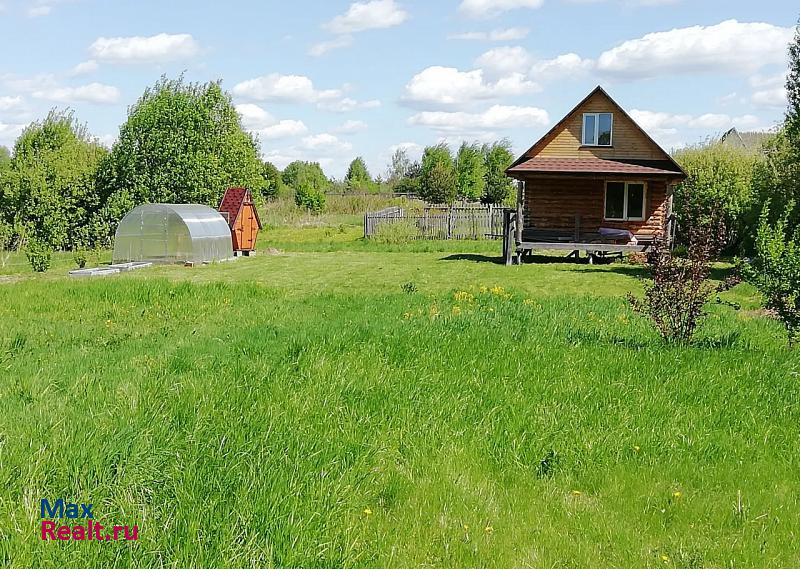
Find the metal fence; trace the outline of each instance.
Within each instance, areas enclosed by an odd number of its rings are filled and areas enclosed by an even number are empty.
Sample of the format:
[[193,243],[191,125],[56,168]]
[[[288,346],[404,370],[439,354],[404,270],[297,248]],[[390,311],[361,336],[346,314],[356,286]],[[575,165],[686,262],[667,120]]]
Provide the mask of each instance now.
[[456,239],[460,240],[501,239],[503,235],[503,213],[506,208],[492,205],[476,207],[463,206],[443,207],[427,207],[422,210],[409,210],[399,207],[392,207],[379,211],[366,213],[364,217],[364,237],[371,238],[393,229],[402,229],[407,239]]

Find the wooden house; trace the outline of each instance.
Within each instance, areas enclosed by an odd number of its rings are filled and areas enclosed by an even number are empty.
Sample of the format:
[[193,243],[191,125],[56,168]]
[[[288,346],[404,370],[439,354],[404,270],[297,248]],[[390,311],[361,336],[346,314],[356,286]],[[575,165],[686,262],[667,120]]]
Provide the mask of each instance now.
[[576,254],[586,250],[590,259],[611,252],[642,251],[657,237],[671,238],[670,220],[674,186],[686,178],[685,172],[601,87],[597,87],[568,114],[508,168],[507,175],[519,181],[516,212],[511,213],[507,222],[504,252],[507,263],[511,263],[515,244],[518,262],[524,254],[533,250],[568,250]]
[[244,188],[229,188],[225,193],[218,209],[221,214],[227,221],[231,231],[234,254],[248,256],[255,251],[258,234],[262,227],[257,210],[253,201],[250,191]]

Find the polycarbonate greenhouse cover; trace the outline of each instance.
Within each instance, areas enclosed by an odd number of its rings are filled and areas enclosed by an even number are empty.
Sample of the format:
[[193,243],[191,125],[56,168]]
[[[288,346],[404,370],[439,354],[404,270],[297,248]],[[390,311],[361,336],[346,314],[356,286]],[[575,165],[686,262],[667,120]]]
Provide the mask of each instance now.
[[113,256],[114,263],[138,261],[161,263],[177,263],[190,262],[199,263],[225,260],[233,258],[231,231],[228,224],[218,211],[203,205],[148,204],[139,206],[130,211],[120,222],[116,232]]

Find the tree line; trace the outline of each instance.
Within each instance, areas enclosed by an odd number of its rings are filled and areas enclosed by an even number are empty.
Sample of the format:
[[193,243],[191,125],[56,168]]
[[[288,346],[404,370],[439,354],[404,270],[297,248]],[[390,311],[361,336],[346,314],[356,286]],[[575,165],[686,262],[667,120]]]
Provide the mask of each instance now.
[[222,89],[219,82],[193,83],[164,77],[146,90],[130,110],[111,150],[104,148],[70,110],[53,110],[44,118],[29,125],[18,138],[11,150],[0,146],[0,250],[22,246],[36,250],[75,250],[109,245],[118,222],[131,208],[143,203],[200,203],[216,207],[226,187],[243,186],[250,188],[258,200],[293,198],[298,207],[314,212],[324,211],[326,192],[374,193],[399,191],[416,194],[432,202],[441,203],[462,199],[501,202],[512,188],[502,172],[512,160],[507,141],[481,146],[465,143],[454,157],[444,144],[426,148],[421,163],[411,161],[403,150],[396,152],[386,176],[372,177],[362,156],[353,159],[342,182],[330,179],[317,162],[294,161],[281,170],[269,162],[261,162],[259,141],[243,129],[230,95]]

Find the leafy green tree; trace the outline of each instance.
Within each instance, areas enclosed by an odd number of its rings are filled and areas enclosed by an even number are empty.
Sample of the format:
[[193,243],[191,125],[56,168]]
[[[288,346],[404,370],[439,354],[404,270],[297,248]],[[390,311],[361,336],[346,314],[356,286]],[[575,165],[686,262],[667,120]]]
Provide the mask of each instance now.
[[51,111],[43,121],[31,123],[15,142],[14,155],[2,178],[0,193],[0,215],[6,224],[17,228],[17,239],[22,235],[46,249],[62,249],[87,244],[89,220],[103,204],[95,182],[95,172],[107,153],[88,133],[85,125],[79,124],[71,111]]
[[345,177],[345,181],[347,186],[350,191],[369,191],[373,189],[375,185],[365,163],[364,159],[359,156],[351,162]]
[[331,186],[330,180],[328,179],[319,163],[315,162],[310,162],[296,161],[289,164],[284,170],[282,176],[284,184],[292,189],[296,192],[302,187],[314,190],[321,193],[328,191]]
[[796,150],[797,154],[800,155],[800,21],[795,30],[795,35],[793,40],[789,46],[789,69],[786,82],[788,105],[786,116],[786,122],[785,126],[788,137],[792,145]]
[[0,146],[0,173],[4,170],[9,168],[11,164],[11,154],[8,148],[4,146]]
[[411,160],[408,156],[407,150],[403,148],[399,148],[393,153],[388,170],[388,182],[395,183],[404,178],[408,177],[413,164]]
[[506,169],[513,163],[514,157],[511,151],[511,142],[505,139],[483,147],[483,151],[485,158],[485,186],[481,201],[486,204],[498,204],[506,200],[512,193],[514,189],[514,181],[505,174]]
[[297,206],[305,209],[312,213],[318,214],[324,210],[326,198],[324,193],[320,190],[311,186],[306,183],[302,183],[295,189],[295,202]]
[[787,331],[790,346],[794,345],[800,332],[800,231],[790,232],[789,221],[795,203],[790,202],[781,217],[773,225],[769,221],[769,204],[766,205],[761,216],[756,239],[756,254],[752,264],[744,267],[745,276],[763,295],[765,307],[774,312],[783,323]]
[[264,180],[262,195],[265,199],[273,199],[285,193],[285,187],[280,170],[273,164],[267,161],[263,163],[262,171],[261,175]]
[[486,163],[481,146],[476,143],[469,144],[464,142],[460,147],[456,157],[456,165],[458,196],[468,201],[477,201],[483,195],[486,184]]
[[762,155],[749,153],[714,142],[678,151],[674,156],[687,173],[688,178],[675,189],[674,209],[681,227],[693,224],[714,220],[724,224],[726,247],[737,250],[747,238],[757,220],[758,213],[752,214],[758,207],[759,181],[764,160]]
[[152,87],[148,88],[130,111],[109,157],[102,166],[99,177],[103,192],[109,198],[104,218],[108,233],[112,230],[115,221],[132,206],[143,203],[199,203],[216,207],[225,189],[232,186],[245,186],[261,194],[264,183],[263,168],[256,139],[242,129],[240,118],[233,105],[230,95],[221,89],[220,82],[187,83],[182,76],[174,80],[163,77]]
[[422,158],[419,193],[421,198],[430,203],[443,204],[450,204],[455,200],[457,193],[455,167],[449,147],[444,142],[437,145],[426,147]]

